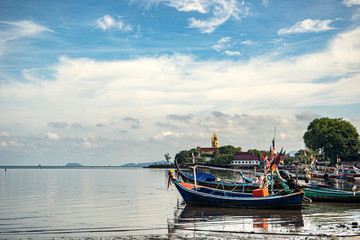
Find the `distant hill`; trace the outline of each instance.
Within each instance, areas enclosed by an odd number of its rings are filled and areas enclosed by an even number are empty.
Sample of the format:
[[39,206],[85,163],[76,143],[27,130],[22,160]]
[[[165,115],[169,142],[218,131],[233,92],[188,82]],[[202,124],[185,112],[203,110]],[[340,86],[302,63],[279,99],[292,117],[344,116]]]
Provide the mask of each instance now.
[[82,165],[78,163],[68,163],[64,166],[69,167],[82,167]]
[[147,167],[151,165],[156,165],[167,164],[167,161],[163,160],[163,161],[154,162],[140,163],[128,163],[126,164],[120,166],[122,167]]

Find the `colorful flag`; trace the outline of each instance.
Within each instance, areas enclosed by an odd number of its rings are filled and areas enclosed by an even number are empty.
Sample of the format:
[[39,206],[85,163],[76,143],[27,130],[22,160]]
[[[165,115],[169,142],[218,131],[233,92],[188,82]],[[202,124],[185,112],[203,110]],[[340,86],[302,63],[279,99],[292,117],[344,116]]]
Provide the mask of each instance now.
[[311,160],[311,165],[314,165],[315,163],[315,158],[313,154],[311,154],[311,157],[310,157],[312,161]]

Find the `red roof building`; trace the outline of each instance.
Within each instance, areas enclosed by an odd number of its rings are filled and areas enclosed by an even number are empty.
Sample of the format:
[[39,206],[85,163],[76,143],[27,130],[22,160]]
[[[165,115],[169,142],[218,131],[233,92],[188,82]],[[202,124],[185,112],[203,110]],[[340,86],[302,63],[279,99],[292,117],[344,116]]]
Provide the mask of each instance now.
[[240,153],[235,153],[233,156],[233,160],[259,160],[258,156],[255,155],[251,153],[245,152],[238,152]]

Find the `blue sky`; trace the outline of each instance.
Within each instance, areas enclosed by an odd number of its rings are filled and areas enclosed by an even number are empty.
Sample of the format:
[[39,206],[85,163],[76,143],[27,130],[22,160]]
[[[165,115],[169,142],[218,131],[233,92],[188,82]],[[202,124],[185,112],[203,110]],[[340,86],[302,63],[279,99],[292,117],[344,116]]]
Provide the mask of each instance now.
[[173,157],[179,151],[199,146],[208,147],[213,131],[218,134],[220,145],[241,146],[244,150],[256,148],[268,149],[276,127],[276,143],[288,151],[305,148],[302,137],[309,123],[317,117],[342,117],[360,129],[360,0],[294,1],[177,0],[91,1],[0,1],[0,116],[0,165],[63,165],[70,161],[90,165],[119,165],[129,162],[145,162],[163,160],[166,152]]

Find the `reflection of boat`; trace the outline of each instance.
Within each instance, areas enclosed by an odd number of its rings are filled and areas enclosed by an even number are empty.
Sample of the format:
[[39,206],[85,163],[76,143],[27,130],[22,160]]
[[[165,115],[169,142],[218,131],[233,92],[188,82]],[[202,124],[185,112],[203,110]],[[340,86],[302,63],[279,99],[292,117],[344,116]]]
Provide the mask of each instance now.
[[217,221],[217,218],[221,217],[222,218],[242,219],[249,218],[253,219],[253,223],[256,224],[263,222],[263,227],[264,226],[274,219],[279,219],[281,223],[283,223],[287,225],[302,226],[304,225],[302,215],[301,209],[286,209],[282,210],[264,209],[243,209],[225,208],[203,207],[188,205],[187,204],[179,216],[178,222],[209,221]]
[[174,222],[169,224],[169,233],[173,234],[181,232],[183,230],[190,230],[195,232],[199,230],[211,232],[212,231],[218,232],[235,233],[243,233],[258,232],[262,233],[263,231],[268,232],[287,230],[293,227],[296,229],[304,226],[302,211],[301,209],[282,209],[247,209],[207,207],[202,206],[186,205],[178,213],[178,207],[175,213],[175,217]]
[[[234,191],[250,191],[250,192],[255,189],[258,189],[260,184],[258,183],[249,183],[250,179],[246,177],[239,171],[239,172],[242,176],[242,177],[246,182],[232,182],[218,181],[213,175],[209,174],[202,173],[200,172],[196,173],[196,180],[198,184],[204,186],[212,188],[216,188]],[[175,163],[177,170],[177,172],[185,182],[195,183],[194,182],[194,175],[188,173],[181,170],[176,160],[175,159]]]
[[189,204],[197,204],[221,207],[230,207],[253,208],[285,208],[289,207],[294,208],[300,208],[302,204],[304,193],[303,191],[283,192],[283,196],[282,194],[260,197],[254,197],[253,194],[227,191],[211,188],[203,186],[197,186],[193,184],[189,183],[182,182],[176,179],[174,174],[171,169],[169,172],[169,177],[171,181],[176,187],[186,203]]
[[303,191],[305,192],[305,196],[313,200],[314,201],[320,201],[341,202],[360,202],[360,191],[355,191],[356,187],[353,191],[349,191],[342,189],[337,188],[321,187],[302,187]]

